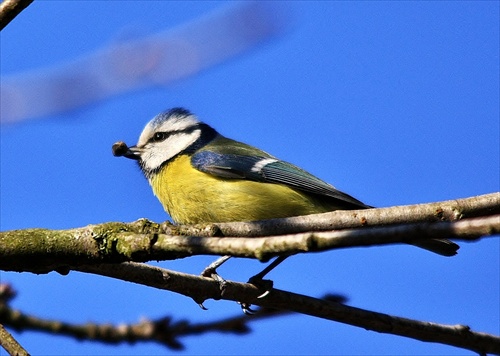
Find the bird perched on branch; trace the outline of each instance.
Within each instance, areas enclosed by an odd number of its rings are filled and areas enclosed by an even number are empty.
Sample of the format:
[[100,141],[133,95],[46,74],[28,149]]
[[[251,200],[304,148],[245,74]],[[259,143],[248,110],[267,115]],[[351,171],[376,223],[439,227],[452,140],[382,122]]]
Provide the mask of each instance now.
[[[129,147],[124,142],[118,142],[113,145],[113,154],[137,160],[151,187],[166,211],[176,223],[185,224],[248,221],[313,214],[342,209],[365,209],[373,207],[367,205],[298,167],[283,161],[255,147],[224,137],[209,125],[200,121],[194,114],[182,108],[174,108],[158,115],[147,124],[139,138],[137,145]],[[445,256],[453,256],[459,247],[450,241],[442,239],[416,241],[415,245]]]

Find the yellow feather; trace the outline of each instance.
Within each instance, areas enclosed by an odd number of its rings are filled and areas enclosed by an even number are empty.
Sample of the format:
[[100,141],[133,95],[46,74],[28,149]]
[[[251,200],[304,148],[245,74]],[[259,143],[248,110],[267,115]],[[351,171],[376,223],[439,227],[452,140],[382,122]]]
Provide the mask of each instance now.
[[176,223],[189,224],[215,222],[249,221],[311,214],[335,210],[334,206],[325,203],[316,197],[290,188],[284,185],[258,182],[241,179],[228,179],[220,178],[199,171],[191,165],[189,156],[181,155],[163,167],[150,181],[153,190],[167,212]]

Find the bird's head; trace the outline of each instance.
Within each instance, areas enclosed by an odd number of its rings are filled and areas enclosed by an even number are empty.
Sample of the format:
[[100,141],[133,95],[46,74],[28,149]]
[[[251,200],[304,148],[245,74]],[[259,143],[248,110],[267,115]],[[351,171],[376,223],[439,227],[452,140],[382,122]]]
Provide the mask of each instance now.
[[208,125],[198,120],[196,116],[187,110],[182,108],[174,108],[159,114],[148,123],[143,130],[136,145],[129,147],[123,142],[118,142],[113,145],[112,149],[115,156],[123,156],[132,159],[137,160],[144,174],[149,178],[158,172],[162,166],[166,164],[178,155],[191,153],[202,147],[213,139],[218,133]]

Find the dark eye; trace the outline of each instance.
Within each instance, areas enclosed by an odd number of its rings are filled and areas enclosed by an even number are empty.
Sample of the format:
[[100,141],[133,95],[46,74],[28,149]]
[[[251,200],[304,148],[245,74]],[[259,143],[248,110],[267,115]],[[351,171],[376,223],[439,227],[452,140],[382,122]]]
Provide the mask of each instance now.
[[159,142],[163,141],[167,138],[167,134],[164,132],[157,132],[153,135],[152,140],[154,142]]

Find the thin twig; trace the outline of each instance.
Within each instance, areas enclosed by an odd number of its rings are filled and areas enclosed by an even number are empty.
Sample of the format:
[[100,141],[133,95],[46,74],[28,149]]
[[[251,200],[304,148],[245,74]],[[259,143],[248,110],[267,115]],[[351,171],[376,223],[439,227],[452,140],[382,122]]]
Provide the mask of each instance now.
[[3,0],[0,6],[0,30],[2,30],[18,15],[35,0]]
[[4,348],[8,353],[9,355],[14,356],[29,356],[29,354],[14,338],[4,327],[1,323],[0,326],[0,346]]

